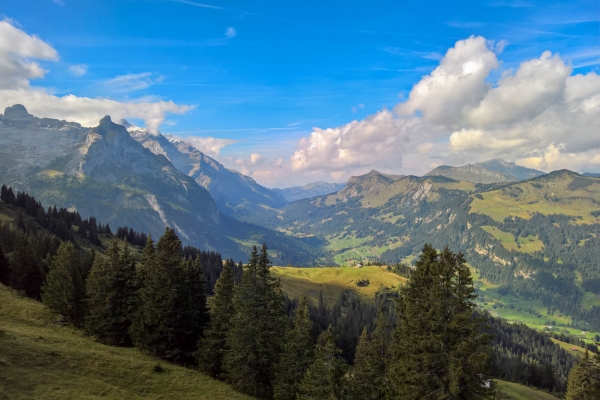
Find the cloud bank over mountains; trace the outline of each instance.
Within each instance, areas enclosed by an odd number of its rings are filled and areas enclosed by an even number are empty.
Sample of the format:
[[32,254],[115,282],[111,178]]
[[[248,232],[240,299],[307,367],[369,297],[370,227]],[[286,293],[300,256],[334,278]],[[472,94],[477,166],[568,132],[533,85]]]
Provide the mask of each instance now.
[[[505,70],[499,57],[507,43],[495,42],[473,36],[458,42],[446,52],[435,69],[416,83],[405,100],[391,109],[383,109],[361,120],[355,120],[338,127],[316,128],[298,141],[294,149],[282,144],[276,156],[261,154],[254,149],[243,155],[223,155],[222,149],[239,141],[225,138],[187,138],[197,146],[228,166],[250,175],[261,183],[270,186],[319,180],[342,181],[353,175],[376,169],[389,172],[421,174],[440,164],[460,165],[500,157],[529,167],[548,171],[561,168],[600,171],[600,77],[595,72],[573,75],[573,68],[558,55],[545,50],[539,57],[524,61],[514,70]],[[80,97],[72,94],[57,96],[47,89],[32,85],[31,80],[42,79],[48,72],[44,67],[59,60],[58,51],[45,41],[20,29],[9,19],[0,22],[0,108],[21,102],[33,115],[76,121],[85,126],[95,126],[104,115],[110,114],[114,121],[123,118],[143,119],[149,131],[157,131],[168,115],[188,112],[193,106],[144,97],[134,100],[120,101],[103,97]],[[124,74],[104,83],[108,87],[115,86],[129,92],[162,80],[163,76],[153,73]],[[74,78],[88,74],[88,65],[78,64],[67,68]],[[225,35],[229,38],[236,36],[235,28],[228,28]]]
[[563,168],[597,170],[600,166],[600,78],[594,71],[584,75],[572,75],[572,67],[564,62],[559,55],[546,51],[537,58],[522,62],[516,71],[506,70],[496,82],[490,80],[491,74],[502,65],[498,57],[505,43],[494,44],[481,37],[471,37],[457,42],[445,55],[437,68],[414,85],[406,101],[397,105],[393,111],[383,110],[360,121],[353,121],[343,126],[326,129],[315,128],[309,136],[300,140],[290,162],[291,169],[296,172],[326,170],[334,176],[346,176],[348,172],[376,168],[413,173],[422,173],[436,165],[471,163],[497,157],[508,159],[529,167],[547,170]]

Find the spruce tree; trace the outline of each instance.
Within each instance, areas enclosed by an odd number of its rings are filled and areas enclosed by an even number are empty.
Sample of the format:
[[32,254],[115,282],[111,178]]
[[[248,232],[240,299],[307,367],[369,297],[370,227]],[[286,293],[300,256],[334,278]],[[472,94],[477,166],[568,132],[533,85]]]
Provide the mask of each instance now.
[[245,393],[256,397],[267,398],[272,396],[272,383],[274,379],[274,366],[277,362],[286,325],[285,303],[279,282],[271,276],[269,270],[272,264],[268,258],[266,246],[263,246],[260,256],[255,246],[248,264],[244,270],[241,281],[236,290],[234,301],[235,314],[231,320],[231,326],[227,342],[229,349],[225,361],[228,378],[237,389]]
[[123,243],[120,250],[118,239],[113,239],[109,245],[105,257],[97,255],[87,281],[88,313],[85,319],[85,325],[88,333],[95,336],[102,343],[117,346],[130,346],[132,342],[129,330],[131,325],[136,288],[135,283],[135,264],[130,254],[127,244]]
[[76,324],[80,324],[85,314],[85,288],[80,269],[79,260],[75,253],[75,248],[71,242],[64,242],[60,246],[55,257],[52,259],[52,263],[45,283],[42,289],[42,299],[44,304],[52,311],[59,314],[67,321]]
[[276,368],[276,377],[274,387],[274,398],[283,400],[296,398],[299,386],[308,368],[313,363],[314,345],[311,336],[312,323],[310,318],[307,299],[304,296],[300,301],[294,317],[294,327],[288,331],[283,346],[283,350]]
[[340,399],[344,397],[342,391],[343,387],[342,381],[346,368],[344,360],[340,357],[341,351],[336,348],[333,326],[329,325],[328,329],[319,336],[315,350],[314,360],[307,370],[298,390],[298,399]]
[[234,311],[233,300],[235,287],[232,266],[233,261],[227,260],[215,285],[213,297],[209,299],[210,309],[210,322],[204,332],[204,338],[199,341],[198,347],[197,358],[200,370],[212,377],[222,379],[224,374],[223,363],[224,354],[228,349],[226,345],[230,325],[230,321]]
[[7,286],[10,284],[11,266],[9,262],[4,253],[4,251],[1,245],[0,246],[0,283],[1,283]]
[[357,400],[366,399],[380,400],[384,398],[387,349],[389,341],[387,315],[385,305],[383,302],[379,308],[376,323],[376,327],[371,336],[368,336],[366,326],[361,335],[357,346],[355,359],[348,384],[348,398]]
[[480,321],[473,316],[475,294],[469,269],[462,254],[455,254],[446,247],[440,255],[430,244],[425,246],[409,282],[400,290],[397,305],[397,326],[391,351],[391,359],[387,375],[390,398],[418,399],[425,398],[486,398],[490,391],[484,388],[484,381],[488,356],[491,351],[488,336],[479,332]]
[[579,363],[572,368],[569,374],[567,387],[566,398],[568,400],[585,400],[600,399],[600,356],[596,355],[595,360],[591,359],[587,350]]
[[41,291],[45,276],[45,272],[40,263],[36,258],[32,247],[29,242],[28,238],[23,233],[19,233],[17,239],[11,265],[10,283],[13,288],[24,292],[29,297],[36,299],[40,299]]
[[173,229],[167,228],[164,235],[159,240],[155,249],[150,237],[142,255],[138,277],[141,287],[138,293],[138,309],[134,316],[134,321],[131,331],[134,344],[141,349],[155,356],[179,363],[188,364],[196,362],[193,354],[196,350],[196,345],[202,334],[206,317],[204,286],[204,279],[201,266],[197,262],[184,260],[181,242]]

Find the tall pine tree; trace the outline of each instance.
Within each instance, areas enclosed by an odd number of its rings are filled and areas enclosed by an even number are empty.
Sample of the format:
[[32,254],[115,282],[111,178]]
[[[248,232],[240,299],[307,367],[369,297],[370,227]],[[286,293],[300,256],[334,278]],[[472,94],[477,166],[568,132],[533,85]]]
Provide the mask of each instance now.
[[0,283],[1,283],[7,286],[10,284],[11,266],[9,262],[4,253],[4,251],[1,245],[0,246]]
[[595,359],[591,359],[587,350],[579,363],[572,368],[569,374],[566,397],[567,400],[585,400],[600,399],[600,355],[596,354]]
[[227,260],[215,285],[214,294],[209,300],[210,308],[210,322],[204,332],[204,338],[199,341],[197,357],[200,370],[209,375],[215,378],[223,378],[223,361],[224,355],[227,350],[226,344],[230,325],[231,318],[234,312],[233,299],[235,287],[232,266],[233,261]]
[[313,361],[314,345],[311,335],[312,323],[310,318],[307,299],[304,296],[300,301],[294,317],[294,327],[287,332],[279,362],[276,368],[276,377],[274,387],[274,398],[282,400],[291,399],[295,399],[298,391],[298,388],[304,376],[306,371]]
[[127,244],[123,243],[120,250],[118,239],[113,239],[109,245],[105,256],[97,255],[94,262],[86,285],[88,300],[88,313],[85,319],[85,325],[88,333],[95,336],[102,343],[117,346],[129,346],[133,343],[129,332],[133,314],[136,291],[135,270],[135,264],[130,254]]
[[388,370],[389,395],[393,398],[415,399],[430,398],[442,399],[449,398],[485,398],[490,395],[484,384],[487,358],[491,350],[488,337],[479,331],[480,321],[473,317],[475,295],[471,275],[462,254],[455,254],[446,248],[439,254],[431,245],[425,245],[423,252],[416,264],[416,268],[409,281],[400,291],[400,296],[397,305],[397,326],[391,351],[391,361]]
[[337,349],[335,343],[335,337],[333,326],[329,325],[328,329],[322,333],[318,338],[313,362],[307,370],[303,379],[299,386],[298,399],[339,399],[343,398],[343,384],[342,379],[346,369],[345,361],[340,357],[341,350]]
[[40,299],[41,291],[45,276],[45,272],[39,261],[36,259],[34,250],[30,244],[26,234],[19,232],[17,238],[12,260],[10,282],[11,286],[17,290],[23,291],[29,297],[36,299]]
[[85,314],[85,286],[82,277],[78,258],[75,252],[75,248],[71,242],[64,242],[60,246],[55,257],[53,258],[46,282],[42,289],[42,299],[44,304],[54,312],[59,314],[67,321],[77,324],[81,323]]
[[206,321],[206,302],[204,290],[204,279],[201,267],[198,262],[184,259],[181,242],[173,229],[167,228],[164,235],[159,240],[155,248],[150,237],[142,254],[138,277],[141,287],[138,292],[138,309],[135,314],[131,331],[134,344],[141,349],[164,359],[185,364],[195,364],[194,355]]
[[385,398],[385,379],[387,351],[390,339],[388,332],[388,324],[385,303],[382,303],[379,308],[376,320],[376,327],[370,337],[368,336],[366,326],[359,339],[354,362],[354,366],[350,374],[350,379],[348,383],[348,398],[358,400],[379,400]]
[[269,274],[271,263],[268,257],[266,246],[263,246],[261,253],[254,247],[248,264],[244,270],[241,281],[236,290],[234,300],[235,314],[231,320],[231,326],[227,342],[229,349],[225,361],[228,378],[237,389],[243,392],[256,397],[267,398],[272,396],[272,385],[274,378],[274,367],[278,360],[286,324],[285,303],[279,282]]

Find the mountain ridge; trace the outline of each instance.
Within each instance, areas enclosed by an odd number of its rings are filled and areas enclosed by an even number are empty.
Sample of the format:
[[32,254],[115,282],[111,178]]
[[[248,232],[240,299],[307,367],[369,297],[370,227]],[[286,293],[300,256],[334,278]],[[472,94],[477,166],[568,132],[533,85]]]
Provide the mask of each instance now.
[[278,192],[260,185],[253,179],[236,171],[225,167],[213,158],[208,156],[196,148],[189,142],[184,139],[160,133],[152,133],[145,129],[132,125],[125,120],[121,120],[120,124],[124,126],[133,138],[155,154],[165,156],[179,170],[189,176],[197,183],[208,191],[214,199],[221,212],[225,212],[236,218],[244,220],[248,213],[255,211],[261,207],[277,208],[286,204],[287,200]]

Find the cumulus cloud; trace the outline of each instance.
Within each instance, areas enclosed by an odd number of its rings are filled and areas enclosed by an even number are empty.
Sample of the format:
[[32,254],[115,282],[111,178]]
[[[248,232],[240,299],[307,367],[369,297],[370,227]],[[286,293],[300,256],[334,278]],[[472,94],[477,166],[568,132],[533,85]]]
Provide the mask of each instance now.
[[191,144],[197,149],[206,154],[212,157],[216,157],[219,156],[221,149],[232,144],[237,143],[237,140],[232,139],[228,139],[209,137],[200,137],[190,136],[183,139]]
[[[30,80],[43,78],[47,72],[39,61],[57,61],[60,55],[53,47],[35,35],[30,35],[18,28],[9,20],[0,21],[0,109],[18,103],[23,104],[29,112],[37,116],[63,119],[78,122],[85,126],[95,126],[104,115],[110,115],[115,121],[124,118],[139,118],[144,120],[147,128],[156,132],[168,113],[182,114],[190,110],[191,106],[177,104],[171,101],[153,101],[141,99],[134,101],[122,102],[106,98],[95,98],[79,97],[74,95],[56,96],[44,89],[30,85]],[[150,79],[154,82],[161,77],[150,78],[138,73],[139,77],[125,76],[111,82],[114,88],[126,88],[131,91],[149,83],[143,79]],[[87,66],[79,65],[68,68],[72,74],[84,74],[87,70]]]
[[84,64],[78,64],[76,65],[72,65],[68,67],[69,72],[74,76],[76,77],[80,77],[86,74],[88,70],[88,66]]
[[496,82],[490,80],[491,73],[502,66],[498,56],[505,47],[506,42],[493,43],[482,37],[472,37],[457,42],[445,55],[437,68],[414,85],[407,100],[397,105],[392,112],[384,109],[364,119],[333,128],[314,128],[310,135],[299,140],[295,152],[288,162],[292,171],[305,175],[326,174],[331,178],[347,178],[350,174],[363,173],[372,168],[390,171],[420,174],[427,172],[431,167],[446,163],[456,165],[498,157],[548,171],[561,168],[600,170],[600,77],[595,73],[572,75],[572,67],[557,54],[546,51],[538,57],[522,62],[517,69],[504,71]]
[[23,88],[28,87],[30,79],[43,78],[47,72],[38,62],[33,61],[33,59],[44,60],[57,61],[59,58],[58,52],[52,47],[36,36],[27,34],[13,25],[10,20],[0,21],[0,89],[13,88]]

